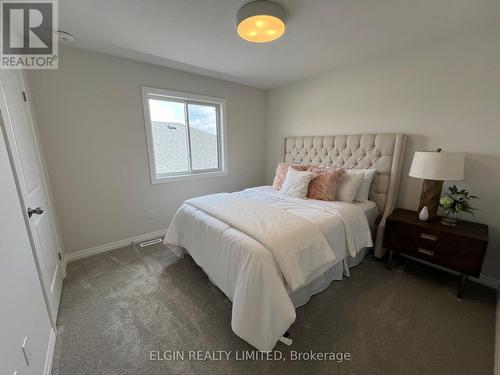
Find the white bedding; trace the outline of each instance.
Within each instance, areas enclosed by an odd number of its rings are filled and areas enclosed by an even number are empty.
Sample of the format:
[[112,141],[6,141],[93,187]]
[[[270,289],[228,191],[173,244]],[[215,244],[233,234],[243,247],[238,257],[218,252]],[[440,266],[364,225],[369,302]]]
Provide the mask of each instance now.
[[[281,272],[290,288],[294,290],[304,285],[311,274],[322,266],[333,263],[335,255],[324,235],[318,227],[306,219],[275,206],[272,202],[268,202],[268,195],[254,191],[244,191],[230,194],[226,193],[215,194],[188,200],[184,203],[193,206],[245,233],[259,242],[272,253]],[[305,237],[303,233],[309,233]]]
[[366,200],[367,201],[358,202],[354,202],[352,203],[363,210],[368,221],[369,226],[372,231],[373,231],[375,225],[380,213],[379,212],[377,205],[374,201]]
[[[349,255],[354,256],[362,249],[373,245],[367,220],[363,210],[351,203],[308,200],[289,197],[274,191],[271,187],[259,187],[224,196],[218,195],[198,198],[184,203],[176,214],[165,238],[165,245],[175,245],[174,251],[181,257],[187,248],[192,257],[204,270],[213,282],[233,301],[232,328],[237,335],[260,350],[271,350],[278,340],[295,320],[295,309],[289,295],[300,286],[312,280]],[[311,237],[311,224],[316,229],[312,243],[317,243],[319,234],[326,239],[331,256],[321,255],[323,264],[315,264],[313,273],[308,261],[292,261],[293,267],[288,269],[290,259],[286,260],[286,247],[289,242],[280,240],[279,236],[290,236],[296,239]],[[289,276],[292,269],[297,270],[303,276],[290,282],[285,273]],[[285,225],[288,220],[294,221],[293,232],[287,232]],[[231,208],[252,208],[253,214],[236,210],[232,213]],[[276,226],[277,217],[286,221],[280,226]],[[263,219],[267,212],[271,212],[272,219]],[[266,229],[266,223],[274,226]],[[297,223],[306,223],[302,227]],[[278,238],[270,238],[273,234]]]

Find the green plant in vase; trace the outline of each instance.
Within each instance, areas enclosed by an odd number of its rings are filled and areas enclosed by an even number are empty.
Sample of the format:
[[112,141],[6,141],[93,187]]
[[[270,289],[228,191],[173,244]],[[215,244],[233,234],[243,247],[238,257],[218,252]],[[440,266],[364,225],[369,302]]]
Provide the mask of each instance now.
[[456,185],[448,186],[448,193],[440,198],[440,206],[443,207],[445,213],[441,220],[442,224],[450,226],[455,226],[457,222],[456,218],[456,214],[463,212],[473,214],[475,209],[471,206],[470,201],[473,199],[480,199],[474,195],[470,195],[468,191],[464,189],[459,190]]

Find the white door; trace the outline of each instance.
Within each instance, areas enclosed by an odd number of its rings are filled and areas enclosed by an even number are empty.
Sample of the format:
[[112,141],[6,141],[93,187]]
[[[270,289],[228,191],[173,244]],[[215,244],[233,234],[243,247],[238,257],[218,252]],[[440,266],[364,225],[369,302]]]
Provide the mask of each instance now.
[[35,250],[37,266],[40,274],[52,321],[56,321],[63,278],[60,245],[56,234],[53,217],[49,205],[46,183],[43,175],[36,135],[33,125],[29,106],[26,100],[23,78],[20,71],[13,71],[1,70],[0,75],[0,111],[2,115],[5,132],[21,198],[26,220],[30,231],[30,239]]
[[49,354],[53,347],[55,333],[52,327],[40,279],[38,275],[27,228],[25,224],[18,194],[1,126],[2,120],[0,115],[0,205],[1,209],[0,220],[0,373],[7,375],[39,375],[44,373],[44,368],[48,368],[50,358]]

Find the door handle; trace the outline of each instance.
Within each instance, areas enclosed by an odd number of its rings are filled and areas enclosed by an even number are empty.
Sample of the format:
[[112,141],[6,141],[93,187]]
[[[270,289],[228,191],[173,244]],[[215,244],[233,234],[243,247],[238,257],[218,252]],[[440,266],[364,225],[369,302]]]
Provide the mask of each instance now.
[[35,214],[39,215],[43,214],[44,210],[40,207],[38,207],[34,209],[30,208],[27,209],[28,216],[30,219],[32,215]]

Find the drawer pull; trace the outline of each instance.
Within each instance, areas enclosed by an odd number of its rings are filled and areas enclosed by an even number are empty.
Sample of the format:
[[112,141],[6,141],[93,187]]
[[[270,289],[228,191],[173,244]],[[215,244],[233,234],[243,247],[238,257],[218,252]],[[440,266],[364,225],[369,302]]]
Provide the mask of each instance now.
[[439,238],[435,235],[433,235],[425,233],[421,233],[420,236],[422,238],[433,241],[437,241],[437,238]]
[[434,251],[433,251],[426,249],[422,248],[418,248],[417,251],[420,253],[425,254],[430,256],[434,256]]

